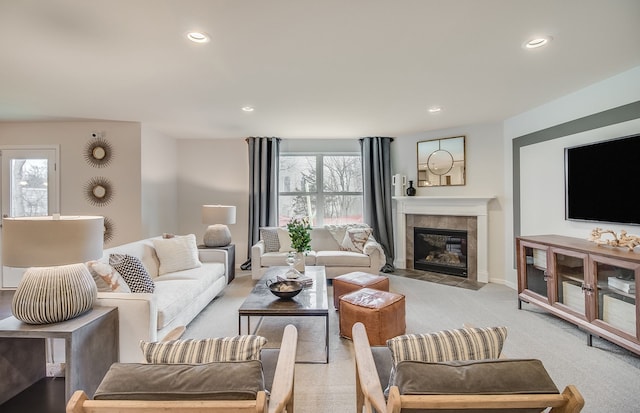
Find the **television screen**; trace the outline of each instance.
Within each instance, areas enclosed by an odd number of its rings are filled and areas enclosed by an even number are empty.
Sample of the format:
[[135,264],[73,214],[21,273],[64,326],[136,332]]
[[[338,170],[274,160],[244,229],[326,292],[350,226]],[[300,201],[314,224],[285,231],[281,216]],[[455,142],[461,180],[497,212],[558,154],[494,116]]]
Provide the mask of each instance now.
[[640,224],[640,205],[635,201],[635,197],[640,189],[640,134],[565,149],[565,218],[569,220],[592,221],[607,223]]

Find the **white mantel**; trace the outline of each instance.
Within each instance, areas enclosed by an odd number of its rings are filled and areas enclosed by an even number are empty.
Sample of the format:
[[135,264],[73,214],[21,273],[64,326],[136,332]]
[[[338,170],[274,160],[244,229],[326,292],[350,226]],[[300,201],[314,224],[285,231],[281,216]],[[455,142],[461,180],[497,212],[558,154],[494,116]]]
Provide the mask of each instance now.
[[411,214],[420,215],[472,216],[477,217],[477,281],[488,283],[488,204],[494,197],[454,196],[448,197],[434,196],[408,196],[406,197],[392,197],[396,202],[396,254],[394,265],[398,268],[406,268],[406,216]]

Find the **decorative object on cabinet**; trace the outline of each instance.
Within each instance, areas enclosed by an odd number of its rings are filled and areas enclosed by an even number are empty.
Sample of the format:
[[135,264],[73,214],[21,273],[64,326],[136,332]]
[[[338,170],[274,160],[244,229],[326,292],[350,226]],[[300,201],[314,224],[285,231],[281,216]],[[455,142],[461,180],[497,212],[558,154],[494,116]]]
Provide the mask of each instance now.
[[208,247],[220,247],[228,245],[231,243],[231,234],[227,224],[235,224],[236,220],[236,206],[216,205],[202,205],[202,222],[209,225],[204,235],[203,240],[204,245]]
[[[619,236],[612,229],[604,230],[600,228],[594,228],[588,240],[599,245],[607,245],[617,247],[627,247],[629,251],[633,251],[635,247],[640,245],[640,237],[633,235],[628,235],[626,230],[621,230]],[[604,239],[601,237],[605,234],[610,234],[614,239]]]
[[101,168],[108,166],[113,158],[113,152],[111,144],[105,139],[104,139],[100,133],[94,132],[91,139],[86,143],[84,154],[85,159],[92,167]]
[[94,177],[87,182],[84,189],[86,198],[93,206],[103,206],[108,204],[112,201],[114,193],[113,186],[107,178],[103,177]]
[[[522,302],[533,304],[580,327],[587,332],[587,344],[591,346],[593,334],[640,355],[640,333],[635,290],[640,276],[640,256],[632,251],[613,248],[604,248],[587,240],[557,235],[541,235],[539,236],[521,236],[516,239],[518,282],[518,307],[522,309]],[[534,258],[545,256],[544,266],[540,266],[541,260]]]
[[92,308],[97,295],[97,288],[92,276],[84,263],[102,257],[103,253],[103,216],[56,216],[3,218],[3,234],[2,253],[3,265],[20,268],[28,268],[17,288],[12,301],[12,312],[17,319],[30,324],[46,324],[59,322],[79,316]]
[[417,142],[418,187],[465,185],[465,136],[458,136],[446,138],[436,139],[425,141]]

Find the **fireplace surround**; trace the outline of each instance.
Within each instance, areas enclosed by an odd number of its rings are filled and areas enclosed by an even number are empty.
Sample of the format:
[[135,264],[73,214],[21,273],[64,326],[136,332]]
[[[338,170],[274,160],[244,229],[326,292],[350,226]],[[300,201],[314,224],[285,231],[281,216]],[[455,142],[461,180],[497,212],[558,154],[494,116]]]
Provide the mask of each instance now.
[[488,203],[495,197],[440,197],[414,196],[412,197],[394,197],[395,204],[395,227],[396,255],[394,263],[395,267],[401,269],[413,267],[413,227],[417,226],[434,228],[466,230],[468,234],[468,280],[488,283]]

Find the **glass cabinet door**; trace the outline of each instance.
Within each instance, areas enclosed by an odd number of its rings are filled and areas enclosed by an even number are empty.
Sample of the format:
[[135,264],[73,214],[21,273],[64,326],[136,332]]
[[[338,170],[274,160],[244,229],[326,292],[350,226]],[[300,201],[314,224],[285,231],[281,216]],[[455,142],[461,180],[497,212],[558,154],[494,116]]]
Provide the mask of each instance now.
[[525,245],[523,249],[526,264],[525,268],[526,274],[526,279],[525,288],[530,291],[545,297],[549,297],[548,289],[547,258],[547,248],[537,248]]
[[570,251],[554,250],[552,251],[555,279],[555,290],[556,294],[553,297],[553,301],[564,306],[586,319],[587,311],[586,299],[583,290],[585,283],[585,277],[587,266],[587,255]]
[[636,295],[637,282],[640,271],[640,265],[632,262],[625,262],[617,260],[614,262],[603,257],[592,257],[594,272],[597,282],[594,289],[594,295],[596,299],[596,322],[601,322],[618,331],[636,338],[640,338],[638,331],[638,325]]

